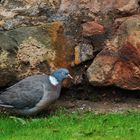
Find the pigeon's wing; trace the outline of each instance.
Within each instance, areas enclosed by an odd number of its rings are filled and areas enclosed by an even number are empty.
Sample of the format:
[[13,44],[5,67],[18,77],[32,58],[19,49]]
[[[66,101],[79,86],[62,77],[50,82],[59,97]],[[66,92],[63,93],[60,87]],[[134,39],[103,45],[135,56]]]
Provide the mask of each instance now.
[[37,75],[35,76],[31,76],[25,79],[24,79],[16,84],[7,89],[6,90],[6,91],[1,94],[0,95],[0,106],[4,106],[5,105],[10,107],[14,107],[18,109],[28,108],[32,108],[33,107],[42,99],[44,92],[43,85],[46,84],[47,80],[48,80],[48,76],[46,75]]

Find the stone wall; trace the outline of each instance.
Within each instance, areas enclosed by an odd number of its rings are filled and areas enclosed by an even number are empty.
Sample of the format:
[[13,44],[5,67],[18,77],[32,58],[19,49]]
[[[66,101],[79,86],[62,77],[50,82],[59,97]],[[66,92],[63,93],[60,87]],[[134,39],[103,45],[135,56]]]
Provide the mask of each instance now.
[[134,0],[89,0],[1,0],[0,3],[0,74],[0,85],[1,87],[10,85],[19,80],[29,75],[40,73],[48,73],[60,67],[64,67],[69,68],[74,77],[73,84],[78,84],[83,82],[89,82],[94,86],[103,86],[114,85],[123,88],[133,90],[140,90],[140,16],[139,12],[140,8],[140,0]]

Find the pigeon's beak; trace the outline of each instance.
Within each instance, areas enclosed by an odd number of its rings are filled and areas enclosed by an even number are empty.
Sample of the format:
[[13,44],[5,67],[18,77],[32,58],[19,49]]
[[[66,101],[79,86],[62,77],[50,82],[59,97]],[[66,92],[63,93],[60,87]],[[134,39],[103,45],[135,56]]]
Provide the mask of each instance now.
[[69,73],[68,76],[70,79],[74,79],[73,78]]

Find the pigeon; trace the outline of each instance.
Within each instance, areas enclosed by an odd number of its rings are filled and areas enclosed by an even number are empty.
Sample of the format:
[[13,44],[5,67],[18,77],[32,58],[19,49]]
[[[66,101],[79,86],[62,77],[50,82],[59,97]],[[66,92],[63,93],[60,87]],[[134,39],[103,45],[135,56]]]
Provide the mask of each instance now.
[[53,72],[49,75],[44,74],[42,75],[36,75],[30,76],[20,81],[14,85],[6,89],[4,92],[0,93],[0,107],[6,108],[12,110],[18,114],[23,115],[33,115],[38,113],[42,111],[48,106],[52,103],[59,98],[62,84],[63,80],[69,77],[70,78],[72,79],[72,76],[70,74],[68,69],[64,68],[59,68],[59,69]]

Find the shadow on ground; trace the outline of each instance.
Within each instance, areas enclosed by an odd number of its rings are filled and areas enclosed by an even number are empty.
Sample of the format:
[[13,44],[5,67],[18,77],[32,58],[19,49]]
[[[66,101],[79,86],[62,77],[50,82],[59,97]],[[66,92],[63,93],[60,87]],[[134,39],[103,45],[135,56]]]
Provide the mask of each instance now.
[[57,102],[56,101],[56,106],[68,109],[70,111],[88,111],[107,112],[115,112],[129,110],[140,110],[140,91],[133,91],[123,90],[119,88],[113,87],[93,87],[89,85],[84,87],[82,85],[78,85],[80,86],[73,87],[69,89],[63,89],[61,95],[61,96]]

